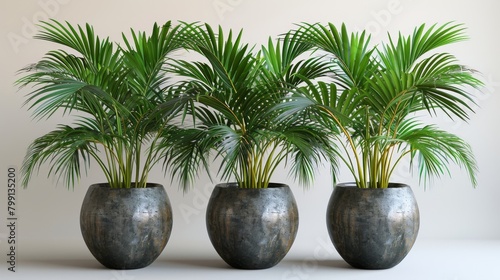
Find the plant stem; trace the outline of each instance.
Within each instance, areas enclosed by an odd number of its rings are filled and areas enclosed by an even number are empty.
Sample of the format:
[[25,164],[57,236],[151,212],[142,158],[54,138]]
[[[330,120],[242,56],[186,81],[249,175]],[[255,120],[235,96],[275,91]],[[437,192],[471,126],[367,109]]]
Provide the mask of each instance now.
[[[358,169],[358,171],[362,169],[361,164],[357,150],[355,145],[350,135],[341,123],[339,119],[329,110],[323,106],[320,106],[320,110],[321,109],[327,113],[339,126],[343,133],[346,137],[353,152],[356,161],[356,165]],[[357,185],[358,184],[365,181],[364,174],[359,173],[359,177],[356,181]],[[354,172],[353,174],[356,179],[356,176]]]

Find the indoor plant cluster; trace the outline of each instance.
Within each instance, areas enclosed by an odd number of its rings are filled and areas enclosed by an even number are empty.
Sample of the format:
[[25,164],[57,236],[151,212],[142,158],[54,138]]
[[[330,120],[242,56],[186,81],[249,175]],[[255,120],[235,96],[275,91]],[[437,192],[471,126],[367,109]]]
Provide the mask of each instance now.
[[[52,20],[40,24],[41,31],[36,37],[68,48],[50,51],[38,62],[22,70],[25,75],[18,80],[18,86],[34,86],[26,100],[36,119],[43,119],[61,113],[73,120],[36,139],[29,147],[22,168],[24,186],[43,163],[50,163],[49,172],[64,180],[68,187],[72,186],[93,160],[99,165],[108,182],[90,186],[83,203],[80,220],[83,237],[92,254],[106,267],[124,269],[146,267],[158,257],[167,243],[172,227],[171,208],[163,186],[148,182],[148,173],[154,165],[161,164],[187,191],[202,170],[210,170],[215,159],[219,159],[218,176],[227,183],[215,186],[207,208],[207,229],[212,244],[223,260],[235,268],[257,269],[272,267],[282,260],[292,245],[298,228],[298,210],[293,194],[287,185],[272,182],[272,174],[282,163],[289,167],[294,178],[306,186],[313,181],[315,167],[325,162],[330,163],[334,180],[339,166],[346,165],[354,177],[354,182],[335,186],[328,208],[327,223],[332,241],[342,257],[353,266],[363,268],[389,268],[400,262],[412,247],[418,232],[418,208],[410,187],[389,181],[395,166],[406,156],[416,163],[420,177],[425,179],[447,173],[449,161],[465,167],[474,185],[476,166],[470,146],[457,136],[424,122],[422,116],[442,114],[466,121],[472,111],[471,89],[482,86],[472,70],[459,64],[455,56],[435,49],[465,39],[463,25],[418,26],[410,36],[389,37],[389,43],[372,47],[367,32],[349,32],[343,24],[340,29],[332,24],[303,24],[258,48],[243,42],[243,33],[211,28],[209,24],[187,23],[154,25],[150,34],[132,31],[130,35],[124,34],[122,44],[98,37],[90,25],[77,26]],[[194,54],[191,59],[173,56],[178,49]]]

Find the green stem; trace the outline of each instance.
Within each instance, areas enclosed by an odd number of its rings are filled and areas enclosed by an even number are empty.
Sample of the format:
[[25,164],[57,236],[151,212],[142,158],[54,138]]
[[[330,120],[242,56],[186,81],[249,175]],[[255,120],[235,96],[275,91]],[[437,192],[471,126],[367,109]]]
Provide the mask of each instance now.
[[[350,135],[341,123],[339,119],[329,110],[323,106],[320,106],[320,110],[321,109],[327,113],[339,126],[343,133],[346,137],[348,141],[354,155],[356,162],[356,164],[358,171],[362,169],[361,164],[357,150],[355,145]],[[359,176],[356,183],[363,182],[365,181],[364,174],[358,174]],[[356,179],[356,176],[354,172],[353,174]]]
[[392,167],[388,173],[389,176],[391,176],[394,171],[396,167],[403,158],[408,154],[412,152],[413,152],[413,150],[409,150],[403,153],[398,157],[396,161],[392,166]]
[[278,145],[272,141],[273,142],[272,146],[273,146],[270,153],[267,157],[266,163],[264,168],[264,172],[262,180],[263,186],[267,187],[270,182],[271,177],[274,172],[275,168],[276,170],[277,160],[276,162],[277,157],[274,156],[276,151],[278,147]]

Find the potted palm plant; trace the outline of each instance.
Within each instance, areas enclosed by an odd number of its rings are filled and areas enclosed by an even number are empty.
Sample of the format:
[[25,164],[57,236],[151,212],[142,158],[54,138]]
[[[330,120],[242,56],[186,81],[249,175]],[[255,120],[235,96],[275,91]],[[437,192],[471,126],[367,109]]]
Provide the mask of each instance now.
[[337,184],[329,201],[327,212],[327,225],[331,239],[339,253],[353,267],[373,269],[389,268],[395,266],[407,255],[414,243],[419,229],[419,215],[417,203],[409,186],[391,181],[391,177],[397,165],[407,156],[417,168],[421,180],[449,173],[449,164],[453,162],[464,168],[470,177],[472,184],[476,184],[476,164],[470,146],[461,138],[432,124],[430,118],[439,114],[466,121],[473,111],[471,90],[482,85],[472,69],[459,64],[454,56],[445,52],[439,52],[437,48],[466,39],[463,26],[450,23],[428,28],[424,25],[418,26],[410,36],[389,37],[389,42],[375,47],[370,46],[370,36],[365,32],[349,33],[344,24],[339,30],[331,23],[327,25],[315,24],[303,24],[292,33],[301,41],[310,44],[312,50],[325,56],[330,64],[331,70],[323,81],[315,82],[308,81],[307,85],[295,91],[289,102],[278,105],[278,110],[284,110],[279,119],[286,122],[307,115],[323,125],[331,134],[332,145],[338,145],[335,156],[344,162],[354,177],[354,182]]
[[242,32],[235,34],[231,31],[226,35],[220,26],[217,33],[208,25],[194,26],[189,36],[188,49],[198,55],[194,61],[179,61],[174,63],[172,71],[182,77],[181,82],[170,93],[177,97],[185,112],[184,126],[178,128],[174,139],[164,138],[163,146],[167,164],[187,189],[202,167],[209,168],[212,160],[220,160],[219,175],[226,182],[215,186],[207,207],[206,220],[208,233],[213,246],[224,261],[235,268],[260,269],[272,267],[281,261],[290,248],[296,236],[298,225],[298,214],[296,202],[288,185],[272,182],[272,175],[282,162],[291,162],[292,172],[304,183],[309,183],[314,173],[314,168],[321,159],[320,146],[327,133],[314,123],[302,119],[282,125],[272,121],[276,113],[271,110],[293,88],[302,82],[298,75],[313,79],[323,73],[325,64],[316,58],[300,60],[299,57],[308,47],[287,36],[280,42],[275,43],[270,38],[268,46],[257,52],[242,42]]
[[20,87],[33,86],[26,100],[35,119],[46,119],[60,112],[71,123],[59,125],[56,129],[38,138],[29,147],[22,166],[23,183],[26,187],[32,176],[44,163],[50,164],[49,175],[57,175],[69,187],[74,187],[82,172],[90,166],[91,161],[100,167],[108,182],[90,185],[82,205],[80,219],[81,230],[85,243],[98,261],[108,268],[129,269],[145,267],[154,261],[163,250],[170,236],[172,225],[172,212],[168,197],[162,185],[148,182],[148,175],[153,165],[160,158],[155,149],[149,148],[168,131],[167,123],[172,116],[166,115],[160,120],[148,114],[159,104],[165,102],[165,64],[170,54],[181,46],[178,36],[179,30],[168,22],[162,26],[154,25],[151,35],[132,31],[132,41],[124,35],[124,46],[120,46],[107,38],[103,39],[96,35],[91,25],[77,26],[52,20],[40,24],[41,30],[36,38],[57,44],[64,49],[51,50],[39,61],[21,70],[24,75],[16,82]]

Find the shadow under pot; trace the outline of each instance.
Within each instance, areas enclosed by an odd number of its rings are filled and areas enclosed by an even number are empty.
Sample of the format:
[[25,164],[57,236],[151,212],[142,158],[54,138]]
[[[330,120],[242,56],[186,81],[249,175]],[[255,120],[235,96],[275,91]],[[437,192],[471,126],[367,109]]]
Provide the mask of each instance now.
[[156,184],[148,184],[146,188],[110,188],[108,183],[91,185],[83,201],[80,217],[80,225],[83,238],[92,255],[105,267],[113,269],[136,269],[146,267],[156,260],[166,245],[171,233],[172,225],[172,209],[166,192],[162,185]]
[[270,183],[268,188],[255,189],[239,188],[237,183],[217,184],[212,193],[207,207],[206,222],[208,234],[213,246],[222,259],[232,267],[242,269],[263,269],[272,267],[279,263],[286,255],[294,242],[298,228],[298,211],[296,201],[289,187],[283,184]]
[[400,263],[410,251],[417,237],[419,226],[419,212],[417,202],[411,189],[408,185],[392,183],[386,189],[358,189],[355,183],[345,183],[336,185],[331,196],[327,210],[327,226],[330,237],[337,251],[345,261],[355,268],[370,269],[385,269],[393,267]]

